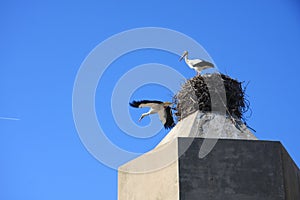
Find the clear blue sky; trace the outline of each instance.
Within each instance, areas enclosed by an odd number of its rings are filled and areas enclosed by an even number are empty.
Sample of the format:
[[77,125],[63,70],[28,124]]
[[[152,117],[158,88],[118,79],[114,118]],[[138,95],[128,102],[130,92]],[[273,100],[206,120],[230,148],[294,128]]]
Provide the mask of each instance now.
[[[96,160],[86,149],[80,140],[74,124],[72,112],[72,95],[75,78],[83,60],[100,42],[117,33],[134,28],[151,26],[169,28],[183,33],[193,38],[205,48],[217,65],[220,71],[240,80],[250,82],[247,89],[248,98],[251,102],[252,114],[247,123],[256,130],[256,135],[259,139],[281,141],[297,164],[300,165],[300,128],[299,123],[300,103],[300,63],[299,59],[300,45],[300,4],[295,0],[202,1],[114,1],[9,1],[0,3],[0,55],[1,59],[0,78],[0,117],[13,117],[21,120],[0,119],[0,199],[26,199],[30,200],[51,199],[117,199],[117,172]],[[114,85],[123,73],[140,64],[155,62],[171,66],[188,78],[196,73],[183,65],[175,55],[153,50],[146,50],[131,53],[120,58],[107,70],[99,83],[96,98],[96,109],[98,118],[101,122],[108,138],[123,148],[133,151],[142,152],[151,149],[167,132],[163,130],[156,136],[147,141],[140,139],[133,139],[123,133],[115,124],[110,109],[110,99]],[[132,98],[147,98],[170,100],[172,93],[168,89],[155,85],[148,85],[135,92]],[[130,109],[133,120],[137,120],[141,111]],[[149,122],[146,118],[143,125]]]

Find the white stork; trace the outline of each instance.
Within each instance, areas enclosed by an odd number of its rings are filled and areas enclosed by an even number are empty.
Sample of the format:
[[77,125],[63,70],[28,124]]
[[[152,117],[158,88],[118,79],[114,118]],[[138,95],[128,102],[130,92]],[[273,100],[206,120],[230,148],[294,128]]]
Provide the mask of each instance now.
[[200,72],[205,69],[212,68],[214,68],[214,65],[212,63],[199,59],[194,59],[192,60],[188,59],[188,51],[184,51],[184,52],[180,58],[179,61],[181,61],[184,57],[185,59],[185,61],[188,66],[193,69],[197,71],[197,75],[200,75]]
[[170,129],[175,126],[174,120],[172,114],[172,112],[170,106],[173,103],[169,102],[165,102],[154,100],[143,100],[139,101],[134,101],[130,103],[130,106],[137,108],[150,107],[150,109],[147,113],[143,113],[140,118],[139,121],[143,119],[144,117],[149,115],[152,114],[158,113],[160,120],[163,124],[165,128],[166,129]]

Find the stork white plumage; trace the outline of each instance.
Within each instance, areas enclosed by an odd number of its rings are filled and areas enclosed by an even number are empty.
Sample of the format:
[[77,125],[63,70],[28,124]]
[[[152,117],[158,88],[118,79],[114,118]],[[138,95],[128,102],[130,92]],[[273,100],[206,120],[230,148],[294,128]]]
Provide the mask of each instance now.
[[170,129],[175,126],[175,123],[173,118],[172,113],[170,106],[173,103],[169,102],[165,102],[154,100],[143,100],[139,101],[134,101],[130,103],[130,106],[137,108],[150,107],[150,109],[147,113],[143,113],[140,118],[139,121],[143,119],[144,117],[149,115],[152,114],[158,113],[160,120],[166,129]]
[[188,59],[188,51],[184,51],[184,52],[180,58],[179,61],[180,61],[184,58],[186,63],[188,66],[196,71],[197,71],[197,75],[200,75],[201,71],[209,68],[214,68],[214,65],[212,63],[199,59],[194,59],[192,60]]

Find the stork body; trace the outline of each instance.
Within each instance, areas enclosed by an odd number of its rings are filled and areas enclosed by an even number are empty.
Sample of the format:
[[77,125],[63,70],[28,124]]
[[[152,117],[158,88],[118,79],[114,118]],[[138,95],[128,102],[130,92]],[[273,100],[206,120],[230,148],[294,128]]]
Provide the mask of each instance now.
[[175,126],[175,123],[173,118],[171,109],[169,105],[173,104],[169,102],[165,102],[154,100],[142,100],[140,101],[134,101],[130,103],[130,106],[137,108],[150,107],[150,109],[147,113],[143,113],[140,118],[139,121],[143,119],[146,116],[157,113],[159,116],[160,121],[161,121],[165,128],[166,129],[170,129]]
[[189,52],[185,51],[180,58],[180,62],[184,57],[186,63],[190,68],[195,70],[197,73],[197,75],[200,75],[201,71],[209,68],[214,68],[214,65],[211,63],[204,60],[198,59],[191,59],[193,60],[188,59],[188,53]]

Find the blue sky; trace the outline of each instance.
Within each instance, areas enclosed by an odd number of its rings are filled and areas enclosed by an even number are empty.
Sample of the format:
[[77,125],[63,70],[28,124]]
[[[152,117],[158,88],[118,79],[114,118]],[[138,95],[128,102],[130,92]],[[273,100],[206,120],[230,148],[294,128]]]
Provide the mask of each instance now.
[[[300,4],[296,0],[206,1],[154,1],[62,1],[17,1],[1,2],[0,11],[0,41],[1,47],[0,90],[1,94],[0,105],[0,117],[13,117],[21,120],[0,119],[0,199],[117,199],[117,172],[96,160],[86,149],[81,142],[74,124],[72,110],[72,95],[75,78],[82,63],[91,51],[101,42],[113,35],[133,28],[148,27],[163,27],[184,33],[202,45],[213,59],[220,71],[249,84],[247,88],[248,99],[251,103],[252,114],[247,123],[256,130],[255,134],[259,139],[281,141],[297,164],[300,165],[300,129],[298,125],[300,109],[299,73],[300,65],[299,57],[300,47]],[[119,78],[130,69],[138,65],[148,63],[161,63],[172,67],[189,79],[196,73],[177,61],[175,54],[154,50],[141,50],[124,55],[114,62],[104,74],[98,85],[95,105],[97,116],[107,137],[120,147],[131,151],[144,152],[152,148],[167,132],[163,130],[148,140],[133,138],[123,133],[114,122],[110,108],[110,100],[114,86]],[[167,88],[152,84],[140,88],[133,94],[132,99],[148,98],[166,100],[171,100],[172,92]],[[130,109],[133,120],[137,120],[142,111]],[[141,124],[146,126],[150,119],[146,119]]]

